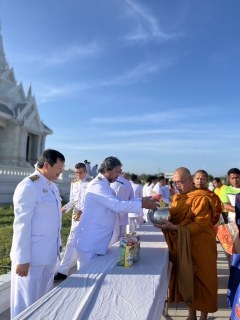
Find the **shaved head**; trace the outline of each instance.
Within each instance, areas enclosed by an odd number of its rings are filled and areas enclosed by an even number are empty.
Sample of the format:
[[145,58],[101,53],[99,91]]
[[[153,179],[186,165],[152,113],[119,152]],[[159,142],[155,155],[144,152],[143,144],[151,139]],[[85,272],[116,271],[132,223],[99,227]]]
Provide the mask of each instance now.
[[192,179],[190,171],[186,168],[185,167],[181,167],[177,169],[176,169],[173,176],[173,182],[174,182],[177,189],[180,194],[185,194],[189,192],[193,191],[193,179]]
[[206,179],[208,179],[208,173],[204,170],[199,170],[195,172],[194,176],[197,176],[195,175],[199,173],[205,175]]
[[176,169],[174,173],[174,174],[177,173],[178,173],[178,175],[185,177],[183,178],[190,176],[191,176],[191,175],[190,171],[186,168],[185,167],[181,167],[177,169]]

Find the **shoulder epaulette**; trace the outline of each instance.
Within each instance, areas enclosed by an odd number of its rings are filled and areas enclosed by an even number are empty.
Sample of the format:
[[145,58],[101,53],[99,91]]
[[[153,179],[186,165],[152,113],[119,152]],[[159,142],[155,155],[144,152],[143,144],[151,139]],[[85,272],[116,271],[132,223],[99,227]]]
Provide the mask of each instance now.
[[89,182],[93,179],[90,178],[87,178],[86,181]]
[[97,177],[99,178],[97,179],[102,180],[102,177],[100,176]]
[[37,175],[32,175],[34,176],[29,176],[29,180],[30,178],[33,182],[39,179],[39,176]]
[[72,183],[74,183],[78,182],[78,179],[74,179],[73,178]]

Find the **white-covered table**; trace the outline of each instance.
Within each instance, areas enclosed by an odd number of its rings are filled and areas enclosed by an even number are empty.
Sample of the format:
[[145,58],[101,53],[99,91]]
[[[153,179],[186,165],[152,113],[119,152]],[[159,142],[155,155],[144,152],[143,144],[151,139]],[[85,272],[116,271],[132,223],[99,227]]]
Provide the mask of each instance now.
[[116,319],[120,320],[160,320],[167,291],[170,275],[170,269],[168,255],[168,249],[163,235],[160,230],[155,228],[149,224],[145,224],[137,230],[141,240],[141,249],[140,254],[141,260],[129,267],[116,266],[118,255],[118,244],[113,245],[108,251],[105,256],[99,256],[79,271],[72,275],[39,300],[20,314],[15,319],[35,319],[33,320],[46,319],[73,320],[77,319],[82,320],[112,320]]

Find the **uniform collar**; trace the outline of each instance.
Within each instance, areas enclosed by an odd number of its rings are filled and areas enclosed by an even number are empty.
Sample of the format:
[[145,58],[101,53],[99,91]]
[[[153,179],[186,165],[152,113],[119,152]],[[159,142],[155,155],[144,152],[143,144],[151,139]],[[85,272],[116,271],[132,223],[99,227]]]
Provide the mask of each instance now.
[[96,178],[97,179],[104,182],[105,183],[109,185],[110,185],[110,183],[107,179],[103,174],[99,173]]
[[51,185],[53,181],[48,180],[40,171],[36,170],[35,171],[33,174],[33,175],[37,175],[45,182],[50,185]]

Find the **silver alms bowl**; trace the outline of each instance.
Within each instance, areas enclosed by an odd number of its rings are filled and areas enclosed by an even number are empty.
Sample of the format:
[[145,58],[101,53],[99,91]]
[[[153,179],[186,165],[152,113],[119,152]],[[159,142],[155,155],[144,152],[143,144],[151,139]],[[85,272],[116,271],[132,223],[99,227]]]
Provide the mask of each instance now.
[[148,216],[148,221],[153,224],[163,224],[163,220],[169,220],[170,216],[168,209],[166,209],[160,210],[162,209],[156,210],[151,209],[148,211],[147,218]]

